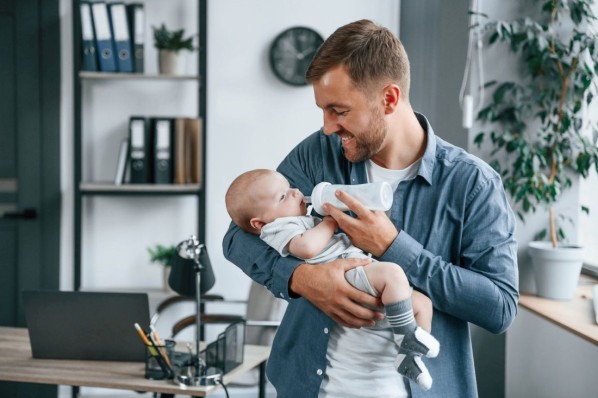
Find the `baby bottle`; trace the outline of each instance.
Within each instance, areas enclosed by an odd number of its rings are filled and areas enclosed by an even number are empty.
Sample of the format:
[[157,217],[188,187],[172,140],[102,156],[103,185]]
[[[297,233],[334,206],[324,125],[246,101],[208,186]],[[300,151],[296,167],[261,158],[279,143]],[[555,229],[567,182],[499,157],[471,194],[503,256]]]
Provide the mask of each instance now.
[[349,210],[345,204],[336,198],[335,193],[337,190],[341,190],[352,196],[363,204],[367,208],[371,210],[379,210],[386,211],[390,209],[393,199],[393,192],[390,184],[386,182],[380,182],[352,185],[340,185],[342,184],[333,185],[327,182],[321,182],[315,186],[310,197],[305,197],[305,201],[312,204],[315,211],[321,215],[328,215],[321,206],[327,202],[339,209],[343,211]]

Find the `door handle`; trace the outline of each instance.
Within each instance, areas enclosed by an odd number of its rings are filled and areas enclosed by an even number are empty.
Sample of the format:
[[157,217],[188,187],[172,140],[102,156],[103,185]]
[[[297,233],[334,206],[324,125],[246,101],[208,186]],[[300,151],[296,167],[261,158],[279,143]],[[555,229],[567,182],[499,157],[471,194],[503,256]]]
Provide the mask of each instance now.
[[23,219],[27,220],[36,219],[38,215],[36,209],[34,208],[26,208],[22,210],[24,211],[6,212],[3,214],[2,218],[7,219]]

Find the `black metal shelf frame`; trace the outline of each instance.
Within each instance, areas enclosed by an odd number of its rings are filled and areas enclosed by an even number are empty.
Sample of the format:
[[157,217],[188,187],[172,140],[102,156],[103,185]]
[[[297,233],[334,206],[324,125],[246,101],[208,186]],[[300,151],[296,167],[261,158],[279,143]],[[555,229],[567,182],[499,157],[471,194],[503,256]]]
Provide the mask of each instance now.
[[[74,66],[73,71],[74,105],[73,119],[74,123],[74,217],[74,263],[73,282],[75,290],[80,290],[81,285],[82,261],[82,209],[85,198],[100,196],[173,196],[193,195],[197,197],[198,207],[198,228],[197,235],[200,242],[205,242],[205,217],[206,213],[205,202],[206,163],[207,133],[206,101],[207,97],[207,0],[198,0],[198,12],[197,19],[199,43],[198,50],[198,75],[183,76],[179,77],[132,74],[125,76],[113,74],[106,74],[101,77],[99,73],[81,72],[81,37],[80,0],[74,0],[72,4],[73,26],[73,58]],[[194,185],[183,188],[177,188],[160,186],[146,190],[124,186],[117,186],[109,187],[101,183],[88,183],[82,181],[82,167],[83,163],[82,154],[83,133],[82,106],[82,81],[94,79],[141,79],[145,81],[150,80],[198,80],[198,117],[202,118],[203,122],[202,186]],[[144,0],[147,2],[156,0]]]

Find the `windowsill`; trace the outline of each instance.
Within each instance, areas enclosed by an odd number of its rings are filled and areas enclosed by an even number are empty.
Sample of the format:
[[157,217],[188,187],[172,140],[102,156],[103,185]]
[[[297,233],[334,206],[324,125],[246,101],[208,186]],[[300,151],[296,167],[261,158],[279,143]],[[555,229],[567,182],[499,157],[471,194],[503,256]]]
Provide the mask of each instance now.
[[573,299],[569,301],[560,301],[542,298],[534,295],[526,294],[521,294],[519,304],[522,307],[567,330],[592,343],[598,346],[598,325],[596,324],[592,299],[592,286],[598,282],[598,279],[581,274],[580,281]]

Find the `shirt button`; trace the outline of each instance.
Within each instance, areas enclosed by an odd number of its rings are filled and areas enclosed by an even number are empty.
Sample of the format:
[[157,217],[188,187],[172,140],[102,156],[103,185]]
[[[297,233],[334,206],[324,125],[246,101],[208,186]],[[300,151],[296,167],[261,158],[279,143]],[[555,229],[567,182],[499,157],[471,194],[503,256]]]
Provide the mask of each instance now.
[[328,328],[324,328],[324,330],[323,330],[325,334],[328,334],[329,333],[329,329]]
[[282,293],[279,294],[281,298],[284,298],[284,293],[280,292]]
[[318,369],[316,373],[317,373],[317,375],[321,376],[323,373],[324,372],[320,369]]

